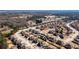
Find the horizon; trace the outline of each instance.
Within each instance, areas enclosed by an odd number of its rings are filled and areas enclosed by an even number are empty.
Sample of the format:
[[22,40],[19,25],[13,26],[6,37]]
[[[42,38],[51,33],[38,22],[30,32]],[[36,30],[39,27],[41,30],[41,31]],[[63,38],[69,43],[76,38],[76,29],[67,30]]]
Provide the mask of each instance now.
[[79,15],[79,10],[0,10],[0,14],[45,14],[58,15]]

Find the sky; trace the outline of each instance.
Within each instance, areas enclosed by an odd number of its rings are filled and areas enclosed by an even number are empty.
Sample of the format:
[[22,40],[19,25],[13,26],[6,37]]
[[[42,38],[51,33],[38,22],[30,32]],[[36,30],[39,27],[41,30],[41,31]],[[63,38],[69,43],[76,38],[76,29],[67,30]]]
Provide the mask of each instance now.
[[9,10],[25,10],[23,9],[28,10],[79,10],[79,1],[77,0],[0,0],[0,10],[6,10],[4,9]]

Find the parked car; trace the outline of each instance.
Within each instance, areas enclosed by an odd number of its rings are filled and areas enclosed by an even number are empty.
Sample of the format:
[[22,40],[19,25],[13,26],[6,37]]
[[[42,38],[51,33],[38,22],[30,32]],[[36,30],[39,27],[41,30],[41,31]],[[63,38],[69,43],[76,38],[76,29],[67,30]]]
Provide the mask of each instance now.
[[64,43],[61,41],[59,40],[55,43],[61,46],[63,46]]
[[73,47],[69,44],[66,44],[64,47],[67,49],[71,49]]

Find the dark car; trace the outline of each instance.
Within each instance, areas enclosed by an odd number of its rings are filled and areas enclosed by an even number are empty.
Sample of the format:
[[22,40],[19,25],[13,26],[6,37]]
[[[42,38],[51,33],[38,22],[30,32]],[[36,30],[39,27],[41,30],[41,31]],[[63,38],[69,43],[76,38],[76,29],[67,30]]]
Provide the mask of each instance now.
[[59,36],[62,40],[64,38],[63,34],[60,34]]
[[37,40],[33,40],[32,43],[37,43]]
[[17,48],[20,49],[21,49],[21,44],[19,44],[21,43],[17,44]]
[[66,44],[64,47],[67,49],[71,49],[73,47],[69,44]]
[[62,46],[63,46],[64,43],[61,41],[59,40],[55,43]]
[[47,39],[51,42],[55,42],[55,39],[50,37],[50,38]]
[[42,45],[43,47],[42,42],[38,42],[37,45],[38,47],[42,47]]

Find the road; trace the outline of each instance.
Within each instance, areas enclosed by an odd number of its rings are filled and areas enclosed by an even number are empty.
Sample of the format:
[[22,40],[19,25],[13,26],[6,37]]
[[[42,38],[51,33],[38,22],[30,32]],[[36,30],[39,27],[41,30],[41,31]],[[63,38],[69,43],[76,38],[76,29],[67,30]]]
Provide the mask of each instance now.
[[22,31],[24,31],[30,29],[31,28],[20,30],[14,34],[14,36],[18,41],[21,40],[23,44],[24,43],[27,49],[27,47],[30,48],[36,48],[34,49],[38,48],[40,47],[38,47],[34,44],[33,44],[28,40],[20,35],[19,33]]
[[70,24],[74,23],[75,22],[77,21],[73,21],[71,22],[66,24],[66,26],[72,30],[74,32],[68,36],[68,38],[63,42],[68,43],[74,40],[75,37],[76,39],[76,37],[79,33],[76,29],[70,26]]

